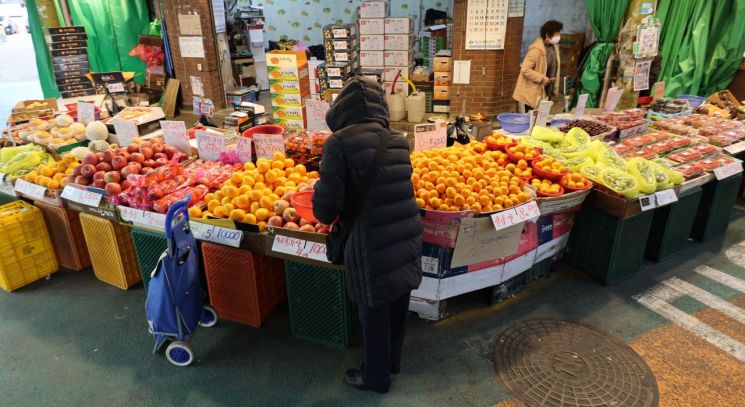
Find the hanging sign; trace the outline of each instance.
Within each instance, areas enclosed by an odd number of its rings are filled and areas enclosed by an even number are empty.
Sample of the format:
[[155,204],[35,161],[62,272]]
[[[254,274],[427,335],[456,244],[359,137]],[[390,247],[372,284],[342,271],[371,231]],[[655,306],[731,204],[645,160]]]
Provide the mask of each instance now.
[[61,197],[67,200],[93,207],[98,207],[103,197],[104,196],[100,193],[86,190],[67,185],[62,192]]
[[284,139],[281,134],[255,134],[253,137],[253,142],[255,145],[257,159],[262,157],[264,158],[273,159],[274,154],[277,152],[285,153]]
[[186,154],[190,154],[191,148],[184,121],[165,121],[160,121],[160,122],[165,144],[172,146]]
[[575,117],[576,119],[581,117],[584,116],[585,112],[586,105],[588,100],[588,94],[581,94],[578,98],[577,104],[575,112]]
[[223,135],[201,130],[195,131],[198,149],[198,154],[201,159],[211,161],[217,161],[221,153],[226,151],[226,143]]
[[636,92],[649,89],[649,77],[652,60],[646,60],[644,61],[637,61],[635,69],[633,86],[633,90]]
[[133,121],[127,120],[119,119],[114,121],[114,126],[118,141],[120,146],[129,146],[135,138],[139,136],[137,129],[137,127]]
[[86,102],[82,101],[77,101],[77,121],[82,124],[86,125],[94,121],[95,121],[95,106],[91,103]]
[[252,161],[252,140],[247,137],[236,137],[236,152],[240,161],[244,163]]
[[190,228],[196,239],[238,248],[240,245],[243,235],[242,231],[199,222],[190,221]]
[[22,179],[17,179],[15,183],[15,190],[20,193],[29,197],[36,200],[43,200],[45,196],[46,188],[39,185],[28,182]]
[[447,146],[447,125],[445,121],[437,121],[436,123],[432,123],[416,125],[414,127],[414,150],[417,151],[427,150],[435,148],[443,148]]
[[537,126],[545,127],[548,121],[548,117],[550,113],[550,110],[553,104],[552,101],[545,100],[540,102],[538,106],[538,110],[536,119],[535,124]]

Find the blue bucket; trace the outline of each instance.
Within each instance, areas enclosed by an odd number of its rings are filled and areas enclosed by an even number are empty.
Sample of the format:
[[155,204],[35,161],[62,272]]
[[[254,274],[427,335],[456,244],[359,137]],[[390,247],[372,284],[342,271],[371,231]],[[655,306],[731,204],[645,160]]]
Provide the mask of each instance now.
[[688,101],[689,105],[692,109],[694,109],[701,105],[706,99],[703,97],[698,96],[694,95],[685,94],[681,94],[677,96],[677,99],[683,99]]
[[506,113],[504,114],[500,114],[497,116],[497,120],[502,128],[506,131],[512,133],[520,133],[524,132],[529,128],[530,124],[530,119],[529,115],[525,114],[511,113]]

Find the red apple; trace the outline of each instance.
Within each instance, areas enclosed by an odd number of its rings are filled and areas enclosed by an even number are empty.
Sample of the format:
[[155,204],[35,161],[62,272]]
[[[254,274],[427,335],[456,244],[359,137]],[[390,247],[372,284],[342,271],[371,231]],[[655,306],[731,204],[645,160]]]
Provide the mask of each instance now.
[[75,183],[75,180],[76,176],[74,175],[70,175],[66,177],[66,182],[69,183]]
[[83,164],[89,164],[93,166],[96,166],[99,162],[98,156],[94,153],[89,153],[91,154],[86,155],[82,161]]
[[127,190],[131,185],[131,182],[127,180],[124,180],[121,184],[121,186],[123,190]]
[[139,148],[138,145],[134,144],[130,144],[126,149],[127,152],[131,154],[132,153],[138,152]]
[[312,225],[306,224],[307,225],[300,226],[299,231],[306,232],[315,233],[315,229]]
[[151,168],[155,166],[155,160],[151,159],[146,159],[145,161],[144,159],[143,166],[145,167],[149,167]]
[[111,183],[106,184],[105,189],[106,193],[111,196],[118,194],[122,192],[122,187],[119,183],[113,182],[109,182]]
[[168,164],[168,160],[165,158],[159,158],[155,160],[155,167],[160,167]]
[[96,165],[96,169],[99,171],[102,171],[107,172],[112,170],[112,167],[110,163],[105,161],[101,161]]
[[165,146],[163,151],[166,155],[169,160],[175,155],[178,151],[179,150],[174,147],[170,146]]
[[300,219],[295,208],[290,208],[284,209],[283,216],[284,220],[288,222],[292,222],[296,223],[300,221]]
[[270,217],[267,222],[267,225],[271,226],[280,227],[283,225],[283,218],[280,216],[275,215],[275,216]]
[[165,153],[159,152],[161,153],[156,153],[153,155],[153,159],[157,160],[161,158],[168,159],[167,155]]
[[310,225],[314,227],[314,231],[315,229],[315,227],[314,222],[311,221],[304,218],[301,218],[300,221],[300,226]]
[[120,170],[122,169],[128,164],[127,159],[121,156],[117,156],[111,162],[113,170]]
[[159,143],[155,142],[157,143],[153,143],[151,147],[154,153],[162,153],[164,149],[164,148],[163,144]]
[[130,160],[141,164],[145,161],[145,158],[143,154],[138,152],[134,153],[133,152],[130,156]]
[[294,230],[299,230],[299,226],[296,223],[292,222],[288,222],[283,226],[287,229]]
[[154,169],[149,167],[142,167],[140,171],[141,176],[142,175],[146,175],[153,171],[154,171]]
[[96,179],[98,180],[94,180],[93,185],[94,187],[103,189],[106,185],[106,182],[102,179]]
[[140,151],[145,157],[145,159],[148,159],[153,158],[154,153],[152,149],[148,147],[142,147],[141,146]]
[[150,141],[144,141],[139,145],[140,149],[145,148],[150,148],[152,146],[152,142]]
[[116,155],[117,152],[121,150],[119,149],[118,148],[116,152],[112,150],[108,150],[103,153],[103,160],[106,162],[110,163]]
[[83,176],[77,176],[75,179],[75,183],[77,184],[86,186],[90,184],[90,183],[89,179]]
[[93,178],[94,181],[99,180],[104,180],[104,179],[106,172],[104,171],[98,171],[94,173]]
[[110,171],[105,174],[104,179],[107,183],[116,183],[120,182],[121,178],[121,174],[119,172],[115,171]]
[[134,162],[130,162],[128,165],[128,166],[133,168],[133,173],[139,173],[142,168],[142,165],[138,163]]
[[134,167],[128,166],[123,167],[120,172],[122,177],[126,178],[130,175],[133,174],[137,174],[139,173],[139,169],[138,171],[134,171]]
[[95,174],[96,170],[95,166],[94,166],[90,164],[85,164],[80,167],[82,167],[80,172],[83,177],[90,178]]
[[74,176],[81,176],[82,165],[79,165],[74,168],[73,173]]

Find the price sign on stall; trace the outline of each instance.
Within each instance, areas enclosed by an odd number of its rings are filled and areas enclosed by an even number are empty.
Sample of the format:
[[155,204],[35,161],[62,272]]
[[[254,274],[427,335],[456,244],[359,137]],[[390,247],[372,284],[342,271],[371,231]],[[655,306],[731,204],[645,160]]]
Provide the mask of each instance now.
[[36,200],[43,200],[45,196],[46,188],[39,185],[28,182],[22,179],[17,179],[15,185],[15,189],[16,191]]
[[307,130],[329,130],[328,126],[325,119],[326,114],[330,107],[328,102],[320,100],[307,99],[305,100],[307,119]]
[[92,103],[88,103],[83,101],[77,101],[77,121],[85,125],[95,121],[95,107]]
[[196,239],[225,245],[233,247],[240,247],[240,243],[244,234],[241,231],[203,223],[190,221],[190,228]]
[[743,171],[742,162],[740,161],[736,161],[731,163],[724,166],[718,168],[713,171],[715,176],[717,180],[721,180],[727,178],[731,176],[739,173]]
[[160,121],[161,126],[165,143],[174,147],[186,154],[190,154],[191,148],[186,130],[185,123],[182,121]]
[[141,226],[149,227],[158,230],[165,230],[166,216],[165,214],[156,213],[123,206],[117,206],[122,220]]
[[736,155],[744,151],[745,151],[745,141],[741,141],[741,142],[736,143],[726,147],[724,147],[724,150],[731,155]]
[[546,100],[539,102],[538,109],[535,124],[537,126],[545,127],[548,121],[548,118],[553,102]]
[[97,207],[100,203],[101,199],[104,198],[102,194],[91,191],[85,190],[68,185],[62,191],[61,197],[67,200],[79,203],[85,205],[93,207]]
[[523,223],[527,221],[532,221],[536,219],[540,216],[540,209],[535,201],[531,201],[531,202],[506,210],[491,215],[492,221],[496,230],[501,230],[511,226]]
[[645,211],[653,209],[657,206],[656,196],[653,193],[652,195],[648,195],[640,197],[639,200],[640,206],[642,211]]
[[236,152],[240,161],[244,163],[247,162],[252,161],[252,150],[251,152],[252,144],[252,140],[247,137],[236,137]]
[[132,121],[119,119],[114,121],[114,126],[118,141],[120,146],[129,146],[135,138],[139,136],[136,124]]
[[581,94],[578,98],[577,104],[575,112],[575,118],[579,118],[583,116],[584,116],[585,112],[586,105],[588,100],[588,94]]
[[540,217],[540,210],[537,203],[534,200],[525,204],[518,206],[514,208],[516,215],[520,222],[532,221]]
[[447,123],[439,120],[435,123],[415,125],[414,130],[414,150],[417,151],[427,150],[437,148],[443,148],[447,146]]
[[669,189],[661,191],[655,193],[655,198],[657,207],[660,207],[674,203],[678,201],[678,197],[673,189]]
[[218,160],[221,153],[226,151],[226,144],[224,136],[221,134],[217,134],[207,131],[199,130],[195,132],[197,141],[198,150],[198,154],[201,159],[212,161]]
[[327,263],[329,262],[326,254],[327,248],[325,244],[291,237],[282,235],[276,235],[273,242],[272,251],[310,259]]
[[281,134],[255,134],[253,137],[253,142],[255,145],[257,158],[265,158],[272,159],[275,152],[285,153],[284,139]]

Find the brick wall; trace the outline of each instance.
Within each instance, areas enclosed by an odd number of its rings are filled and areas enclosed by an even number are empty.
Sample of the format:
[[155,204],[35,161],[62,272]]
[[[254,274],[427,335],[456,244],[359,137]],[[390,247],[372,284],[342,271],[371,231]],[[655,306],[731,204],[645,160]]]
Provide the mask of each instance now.
[[[224,96],[214,35],[214,23],[211,12],[211,0],[166,0],[164,9],[167,27],[169,43],[172,53],[175,72],[177,79],[179,79],[183,105],[191,106],[193,97],[190,76],[195,76],[201,78],[203,85],[205,97],[212,100],[216,110],[225,107]],[[205,58],[182,58],[179,45],[179,35],[178,14],[192,14],[199,14],[205,54]]]
[[511,97],[519,74],[521,60],[520,57],[523,27],[523,18],[508,18],[505,46],[504,50],[483,51],[465,50],[465,25],[467,9],[467,0],[454,0],[453,60],[471,60],[470,85],[453,85],[451,92],[451,114],[474,113],[479,112],[490,115],[498,113],[515,111],[515,103]]

